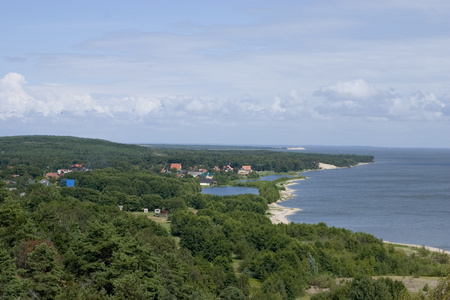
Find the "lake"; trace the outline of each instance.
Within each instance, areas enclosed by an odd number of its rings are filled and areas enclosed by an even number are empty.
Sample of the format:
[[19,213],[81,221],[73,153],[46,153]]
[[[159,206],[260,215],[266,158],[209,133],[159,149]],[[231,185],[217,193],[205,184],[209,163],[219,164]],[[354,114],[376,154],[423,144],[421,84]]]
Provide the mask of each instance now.
[[208,194],[222,196],[232,195],[247,194],[252,194],[259,195],[259,190],[255,188],[243,187],[223,186],[220,186],[216,187],[202,188],[202,193],[204,194]]
[[[209,194],[221,196],[231,195],[248,194],[254,194],[259,195],[259,190],[255,188],[244,187],[222,186],[218,186],[214,187],[202,188],[202,193],[205,194]],[[268,175],[263,177],[259,179],[243,180],[240,182],[252,181],[256,181],[260,180],[265,181],[273,181],[279,178],[284,177],[293,177],[289,175]]]

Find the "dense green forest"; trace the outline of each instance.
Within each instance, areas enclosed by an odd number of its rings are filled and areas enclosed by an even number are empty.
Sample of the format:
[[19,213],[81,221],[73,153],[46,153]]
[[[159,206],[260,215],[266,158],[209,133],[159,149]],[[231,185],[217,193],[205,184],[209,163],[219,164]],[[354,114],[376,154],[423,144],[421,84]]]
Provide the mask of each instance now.
[[[15,174],[23,176],[39,176],[43,170],[56,170],[60,168],[67,168],[77,163],[83,163],[87,168],[94,169],[110,167],[123,170],[135,167],[157,171],[172,163],[181,163],[184,169],[196,166],[202,166],[207,169],[212,169],[216,166],[222,167],[227,164],[233,167],[240,167],[244,165],[251,165],[253,170],[260,171],[264,170],[277,172],[300,171],[307,169],[318,169],[318,162],[333,164],[337,166],[344,167],[355,165],[360,162],[369,162],[373,161],[373,156],[343,155],[318,154],[306,153],[281,152],[266,150],[237,150],[241,148],[226,149],[222,150],[188,149],[159,148],[125,144],[121,144],[100,140],[70,137],[48,136],[16,136],[14,137],[0,137],[0,166],[3,176]],[[7,166],[14,166],[14,169],[8,169]]]
[[[179,178],[174,174],[162,174],[151,167],[162,157],[187,164],[201,164],[199,154],[194,150],[156,149],[91,140],[63,137],[52,146],[57,137],[30,137],[30,143],[26,143],[27,137],[0,138],[2,158],[1,178],[10,177],[10,171],[23,166],[24,170],[40,169],[59,162],[92,164],[93,170],[86,172],[74,172],[64,175],[76,182],[75,187],[46,186],[39,184],[26,184],[16,190],[8,190],[4,180],[0,181],[0,299],[307,299],[307,289],[312,286],[326,288],[323,293],[312,294],[311,299],[450,299],[449,267],[449,255],[424,250],[406,251],[384,243],[370,234],[354,232],[321,224],[272,224],[266,215],[268,204],[278,199],[283,181],[247,183],[260,189],[260,195],[217,196],[202,194],[197,180],[193,178]],[[413,276],[435,276],[443,278],[436,287],[429,287],[417,293],[409,293],[402,282],[390,279],[388,275]],[[276,162],[281,152],[238,151],[230,154],[224,149],[220,159],[238,159],[241,154],[250,162],[251,158]],[[168,219],[142,213],[143,208],[169,210]],[[370,157],[344,156],[341,161],[355,160],[370,161]],[[330,156],[326,162],[335,164],[340,158]],[[219,159],[202,151],[205,159]],[[73,141],[73,148],[60,145]],[[314,159],[327,157],[313,154]],[[347,279],[344,283],[338,284],[339,279]]]

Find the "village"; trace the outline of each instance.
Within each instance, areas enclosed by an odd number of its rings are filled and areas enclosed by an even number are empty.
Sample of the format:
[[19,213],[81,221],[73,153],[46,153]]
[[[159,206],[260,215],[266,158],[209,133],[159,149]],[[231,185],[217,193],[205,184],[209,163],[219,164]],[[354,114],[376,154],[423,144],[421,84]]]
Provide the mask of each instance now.
[[[161,171],[161,173],[176,173],[176,177],[185,177],[186,175],[191,176],[198,179],[200,186],[213,186],[218,184],[214,179],[214,173],[210,172],[206,169],[197,167],[197,166],[193,167],[188,171],[183,169],[181,163],[171,163],[169,167],[164,167]],[[252,167],[249,165],[243,165],[237,172],[238,175],[243,176],[249,175],[252,171]],[[235,172],[235,168],[231,167],[228,163],[228,165],[222,167],[214,166],[214,171],[218,172],[222,171],[227,172]]]
[[[179,178],[190,177],[198,179],[200,186],[209,187],[217,185],[217,183],[214,179],[214,172],[235,172],[240,176],[247,176],[253,172],[251,165],[242,165],[237,171],[232,167],[229,164],[222,167],[216,166],[211,170],[196,166],[188,168],[190,170],[183,169],[181,163],[169,163],[171,164],[162,168],[161,173],[172,174]],[[75,187],[75,180],[71,179],[64,179],[65,175],[72,172],[82,172],[91,171],[91,169],[83,166],[83,164],[73,164],[69,169],[59,169],[55,172],[48,172],[42,175],[46,177],[36,182],[49,188],[54,184],[59,182],[59,186],[64,187]],[[10,186],[10,190],[14,190],[13,186],[17,183],[14,179],[19,178],[19,174],[12,175],[13,180],[5,180],[5,183]],[[27,184],[35,184],[36,180],[30,178],[27,182]]]

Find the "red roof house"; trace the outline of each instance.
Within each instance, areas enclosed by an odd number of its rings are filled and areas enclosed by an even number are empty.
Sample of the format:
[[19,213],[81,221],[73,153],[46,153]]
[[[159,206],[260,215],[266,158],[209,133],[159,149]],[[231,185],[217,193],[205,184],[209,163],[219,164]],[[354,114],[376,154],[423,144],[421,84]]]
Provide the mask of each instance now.
[[182,169],[181,164],[179,163],[172,163],[170,167],[170,169],[173,169],[174,168],[178,171]]
[[49,178],[53,178],[57,180],[58,178],[59,180],[60,175],[59,177],[58,173],[48,173],[44,176],[48,179],[47,180],[51,179]]

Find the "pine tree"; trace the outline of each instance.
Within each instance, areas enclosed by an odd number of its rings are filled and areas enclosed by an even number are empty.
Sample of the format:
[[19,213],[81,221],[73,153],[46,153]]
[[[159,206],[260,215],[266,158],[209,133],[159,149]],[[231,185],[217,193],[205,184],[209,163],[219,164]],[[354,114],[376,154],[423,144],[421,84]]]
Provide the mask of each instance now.
[[11,299],[18,295],[21,289],[21,285],[20,282],[15,275],[16,275],[16,269],[14,264],[14,260],[11,257],[6,249],[0,247],[0,299]]
[[42,243],[36,247],[34,251],[28,255],[28,268],[25,274],[27,278],[25,279],[28,294],[32,297],[37,297],[40,299],[54,299],[58,293],[60,293],[62,289],[61,277],[63,274],[61,265],[55,260],[57,252],[50,247],[45,243]]

